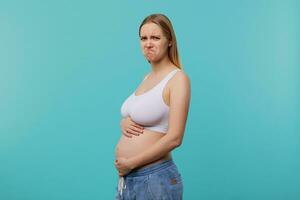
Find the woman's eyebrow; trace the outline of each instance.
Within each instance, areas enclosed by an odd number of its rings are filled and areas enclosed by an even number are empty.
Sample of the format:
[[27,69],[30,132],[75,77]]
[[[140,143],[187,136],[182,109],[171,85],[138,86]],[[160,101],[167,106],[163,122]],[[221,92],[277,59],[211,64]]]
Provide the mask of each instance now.
[[[159,34],[151,34],[149,37],[161,37],[161,35]],[[141,35],[140,38],[146,38],[149,36],[144,35]]]

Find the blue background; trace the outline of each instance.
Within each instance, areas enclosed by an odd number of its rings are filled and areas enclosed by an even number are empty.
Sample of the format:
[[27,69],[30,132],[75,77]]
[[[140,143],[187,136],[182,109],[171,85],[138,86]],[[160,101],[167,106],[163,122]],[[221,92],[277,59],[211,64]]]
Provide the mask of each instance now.
[[153,13],[164,13],[172,20],[176,33],[182,62],[192,84],[192,96],[189,116],[183,145],[174,151],[174,159],[184,179],[184,199],[227,200],[300,200],[300,111],[299,102],[300,30],[299,1],[262,0],[200,1],[73,1],[60,0],[43,2],[38,0],[18,1],[0,1],[0,200],[71,200],[114,199],[117,176],[114,166],[114,148],[120,135],[120,106],[125,99],[137,86],[150,67],[143,57],[139,47],[138,26],[144,17]]

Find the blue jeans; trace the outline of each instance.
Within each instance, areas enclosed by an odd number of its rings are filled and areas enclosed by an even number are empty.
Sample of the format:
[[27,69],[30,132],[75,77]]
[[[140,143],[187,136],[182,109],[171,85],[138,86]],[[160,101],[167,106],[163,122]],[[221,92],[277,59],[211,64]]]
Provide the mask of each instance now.
[[116,200],[181,200],[183,192],[183,186],[181,176],[178,171],[176,166],[172,160],[168,160],[140,169],[131,171],[130,173],[123,177],[120,177],[118,186],[117,191]]

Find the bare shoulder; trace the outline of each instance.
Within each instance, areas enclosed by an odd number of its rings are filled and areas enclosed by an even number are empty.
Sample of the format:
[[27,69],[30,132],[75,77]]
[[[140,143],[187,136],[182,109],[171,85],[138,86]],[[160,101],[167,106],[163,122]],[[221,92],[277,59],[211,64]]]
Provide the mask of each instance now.
[[181,70],[176,73],[174,78],[178,78],[176,79],[180,80],[189,82],[190,81],[188,75],[182,70]]
[[190,85],[190,80],[187,74],[182,70],[181,70],[177,72],[172,78],[170,82],[171,82],[170,85],[171,89],[174,88],[182,88],[189,89]]

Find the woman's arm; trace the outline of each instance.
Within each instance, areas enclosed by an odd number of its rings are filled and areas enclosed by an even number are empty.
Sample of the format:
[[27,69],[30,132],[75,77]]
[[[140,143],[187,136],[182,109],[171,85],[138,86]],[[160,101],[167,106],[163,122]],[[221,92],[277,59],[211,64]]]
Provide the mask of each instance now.
[[167,134],[158,141],[148,149],[131,158],[118,160],[116,163],[116,167],[122,171],[124,168],[124,172],[128,172],[133,169],[144,165],[152,162],[159,159],[168,153],[173,149],[181,145],[184,133],[189,108],[190,96],[190,83],[189,79],[183,72],[179,72],[175,77],[173,84],[170,85],[170,97],[169,120],[169,125],[168,129]]

